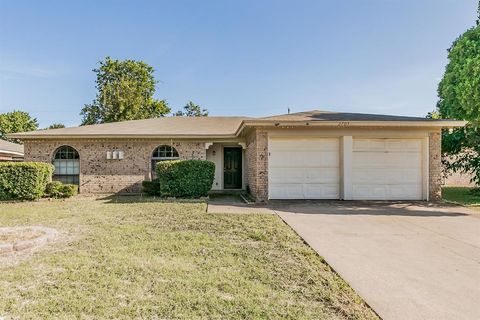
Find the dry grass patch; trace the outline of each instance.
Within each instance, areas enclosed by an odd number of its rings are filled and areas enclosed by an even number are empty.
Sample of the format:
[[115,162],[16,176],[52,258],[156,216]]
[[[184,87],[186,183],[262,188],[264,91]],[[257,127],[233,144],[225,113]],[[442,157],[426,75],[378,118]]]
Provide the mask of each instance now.
[[22,229],[20,230],[11,230],[3,232],[0,231],[0,244],[3,243],[13,243],[24,240],[29,240],[37,238],[43,235],[45,233],[37,230],[27,229]]
[[0,226],[41,225],[54,228],[72,239],[37,252],[29,259],[17,265],[0,269],[0,317],[27,318],[183,318],[234,319],[257,318],[318,319],[376,319],[375,315],[342,279],[334,273],[314,251],[303,243],[299,237],[275,215],[247,215],[205,214],[205,204],[150,202],[135,198],[130,202],[117,203],[110,200],[79,200],[2,204],[0,208]]

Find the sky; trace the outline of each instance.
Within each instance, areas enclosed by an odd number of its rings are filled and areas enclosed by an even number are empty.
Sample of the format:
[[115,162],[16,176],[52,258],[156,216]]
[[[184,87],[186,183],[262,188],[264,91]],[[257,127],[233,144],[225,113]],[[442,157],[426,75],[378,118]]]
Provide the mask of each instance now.
[[50,1],[0,0],[0,113],[16,110],[26,111],[38,119],[41,128],[54,123],[63,123],[68,126],[80,125],[81,118],[79,114],[84,105],[93,101],[96,92],[94,68],[107,56],[118,59],[142,60],[154,67],[157,84],[155,98],[166,99],[173,111],[180,109],[190,100],[209,110],[210,115],[265,116],[279,114],[317,109],[322,110],[421,116],[434,109],[437,99],[437,87],[447,62],[447,51],[453,40],[475,24],[477,0],[199,0],[152,1],[142,0]]

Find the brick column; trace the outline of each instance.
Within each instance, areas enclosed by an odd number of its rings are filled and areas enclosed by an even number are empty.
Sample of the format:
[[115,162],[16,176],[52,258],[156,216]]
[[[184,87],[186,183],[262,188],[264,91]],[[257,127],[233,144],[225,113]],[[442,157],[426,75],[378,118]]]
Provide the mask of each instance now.
[[440,200],[442,199],[442,174],[441,151],[441,132],[433,132],[429,134],[429,196],[431,201]]
[[246,153],[247,181],[252,197],[258,202],[263,202],[268,200],[268,134],[265,130],[255,129],[248,136],[246,140]]

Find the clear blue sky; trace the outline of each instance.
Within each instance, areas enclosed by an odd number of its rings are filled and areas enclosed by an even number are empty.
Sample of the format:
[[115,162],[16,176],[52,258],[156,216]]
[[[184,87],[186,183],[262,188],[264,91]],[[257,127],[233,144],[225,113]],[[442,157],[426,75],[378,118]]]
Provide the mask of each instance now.
[[95,98],[93,69],[98,61],[108,55],[114,58],[143,60],[155,68],[158,82],[156,97],[167,100],[172,109],[179,109],[190,99],[208,109],[211,115],[243,115],[256,116],[286,113],[288,106],[293,112],[312,109],[422,116],[435,107],[437,86],[446,64],[447,49],[455,38],[475,23],[477,0],[267,0],[116,1],[112,0],[80,1],[44,1],[0,0],[0,113],[20,109],[29,112],[38,119],[42,128],[57,121],[70,126],[79,124],[81,107]]

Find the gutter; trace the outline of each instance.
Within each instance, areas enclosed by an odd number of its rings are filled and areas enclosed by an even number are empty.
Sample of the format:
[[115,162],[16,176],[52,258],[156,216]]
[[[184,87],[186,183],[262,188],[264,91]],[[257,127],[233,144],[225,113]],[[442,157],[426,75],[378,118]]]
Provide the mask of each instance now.
[[416,127],[423,128],[427,127],[436,128],[448,128],[463,127],[468,123],[467,121],[447,120],[419,121],[320,121],[316,120],[312,121],[295,121],[261,120],[244,120],[235,133],[237,136],[247,127],[261,126],[262,127],[282,127],[286,126],[293,127],[335,127],[339,128],[362,127]]

